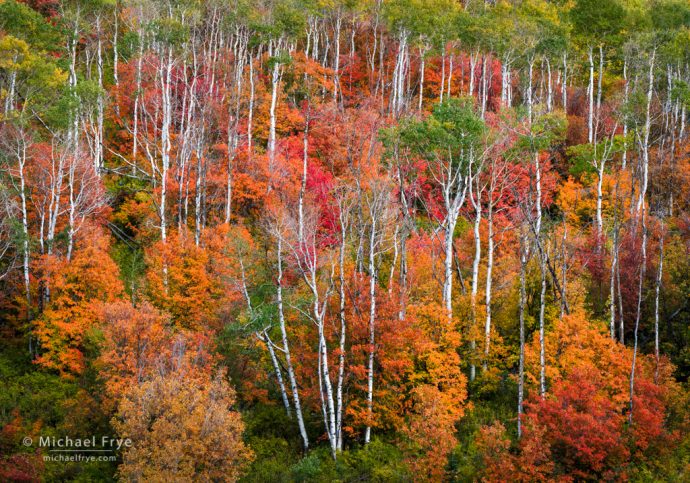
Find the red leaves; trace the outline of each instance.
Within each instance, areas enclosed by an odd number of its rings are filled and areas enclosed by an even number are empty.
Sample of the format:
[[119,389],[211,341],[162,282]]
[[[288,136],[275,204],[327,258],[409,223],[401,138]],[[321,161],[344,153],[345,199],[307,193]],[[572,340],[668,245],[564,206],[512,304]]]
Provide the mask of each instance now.
[[595,478],[604,474],[604,470],[617,467],[629,459],[630,455],[624,435],[625,417],[601,388],[603,383],[601,375],[592,367],[578,367],[572,371],[567,379],[559,382],[553,387],[549,396],[544,399],[534,396],[527,404],[527,413],[533,425],[545,427],[545,436],[557,461],[571,471],[568,472],[577,478]]

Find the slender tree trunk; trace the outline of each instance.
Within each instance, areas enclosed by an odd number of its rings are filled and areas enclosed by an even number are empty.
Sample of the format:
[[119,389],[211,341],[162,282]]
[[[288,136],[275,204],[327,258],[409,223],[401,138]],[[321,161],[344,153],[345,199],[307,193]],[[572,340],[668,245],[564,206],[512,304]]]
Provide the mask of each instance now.
[[593,127],[594,105],[594,69],[593,54],[591,46],[588,51],[589,67],[589,74],[588,97],[589,104],[588,113],[588,142],[591,143],[593,142]]
[[641,315],[644,280],[646,274],[647,252],[647,237],[646,214],[645,198],[647,189],[649,160],[649,140],[651,119],[650,113],[654,81],[654,65],[656,50],[653,50],[650,60],[649,74],[647,96],[646,115],[641,146],[642,154],[642,177],[636,213],[641,220],[642,229],[641,260],[636,317],[633,338],[633,357],[630,378],[630,391],[629,422],[633,423],[634,397],[634,387],[636,366],[636,362],[638,347],[638,332]]
[[476,356],[476,343],[475,334],[477,327],[476,301],[478,292],[479,274],[479,266],[481,258],[481,249],[480,226],[482,217],[481,196],[481,191],[478,186],[479,182],[478,176],[474,176],[477,187],[476,195],[472,186],[470,188],[470,199],[475,210],[475,215],[473,228],[474,246],[474,256],[472,268],[471,297],[472,326],[470,330],[470,345],[472,354],[470,365],[470,380],[474,380],[476,376],[476,369],[474,360]]
[[520,279],[519,312],[519,336],[520,340],[519,363],[518,396],[518,409],[517,428],[518,438],[522,437],[522,425],[524,392],[524,372],[525,350],[525,323],[526,289],[526,274],[528,242],[525,236],[521,234],[520,253]]
[[288,375],[298,426],[303,443],[303,447],[306,452],[309,446],[309,441],[304,422],[299,393],[289,347],[284,313],[284,309],[282,287],[283,279],[282,236],[279,232],[277,236],[277,261],[278,265],[277,270],[277,298],[276,302],[278,310],[279,322],[281,332],[283,351],[285,356]]
[[546,395],[546,382],[545,371],[546,367],[545,354],[545,323],[544,319],[545,311],[546,283],[546,271],[547,255],[543,249],[541,236],[542,220],[542,206],[541,168],[540,164],[539,153],[535,151],[535,174],[536,198],[535,202],[536,208],[536,232],[537,244],[542,247],[540,254],[541,287],[540,300],[539,323],[540,357],[540,394],[542,398]]
[[567,115],[567,74],[568,70],[567,63],[567,54],[565,51],[563,54],[563,71],[562,76],[561,89],[563,110]]
[[662,232],[659,244],[659,262],[655,286],[655,323],[654,327],[655,345],[655,382],[658,382],[658,378],[660,354],[659,331],[660,307],[660,292],[662,283],[663,275],[664,249],[664,236]]
[[487,269],[486,280],[486,287],[485,300],[486,310],[485,333],[485,340],[484,355],[483,370],[487,371],[490,350],[492,314],[491,310],[492,290],[492,276],[494,257],[493,202],[491,193],[489,197],[487,218],[488,226]]
[[[369,248],[369,293],[370,301],[369,324],[369,348],[367,378],[367,409],[369,421],[373,419],[373,396],[374,374],[375,344],[376,301],[376,284],[377,280],[376,253],[377,220],[374,207],[372,211],[371,230]],[[364,442],[366,444],[370,443],[371,433],[371,425],[367,424],[365,431]]]
[[[272,79],[272,83],[270,111],[269,137],[267,150],[269,159],[268,162],[268,166],[269,178],[273,176],[275,169],[276,130],[276,112],[278,89],[282,75],[282,65],[276,62],[273,67],[271,79]],[[271,188],[273,181],[269,179],[269,189]]]
[[528,121],[531,126],[533,114],[533,74],[534,58],[530,57],[528,61],[528,86],[526,92],[526,101],[528,112]]
[[347,221],[343,212],[343,207],[341,206],[339,212],[341,235],[339,251],[339,304],[340,332],[339,351],[338,378],[336,392],[337,406],[336,443],[337,451],[342,451],[343,445],[343,436],[342,432],[343,420],[343,393],[345,362],[346,331],[347,327],[346,321],[345,276],[345,256],[347,232]]
[[425,49],[419,48],[420,60],[420,78],[419,87],[418,108],[419,113],[422,111],[423,93],[424,89],[425,71]]
[[540,355],[540,396],[544,399],[546,392],[546,379],[545,340],[545,308],[546,286],[546,259],[542,254],[540,261],[541,284],[539,318],[539,333]]

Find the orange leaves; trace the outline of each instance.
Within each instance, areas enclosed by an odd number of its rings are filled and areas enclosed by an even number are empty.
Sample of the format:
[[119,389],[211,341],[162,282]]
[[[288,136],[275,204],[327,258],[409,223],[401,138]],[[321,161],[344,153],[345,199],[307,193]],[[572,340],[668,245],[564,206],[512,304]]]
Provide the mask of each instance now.
[[[172,234],[165,242],[157,242],[147,254],[149,269],[146,275],[148,296],[154,305],[170,314],[175,324],[180,327],[197,330],[218,328],[213,323],[222,307],[230,301],[238,298],[238,292],[226,292],[221,271],[233,260],[232,254],[222,253],[222,244],[217,241],[210,247],[196,246],[193,240],[184,235]],[[206,236],[215,237],[215,233],[211,232]]]
[[166,320],[152,307],[147,302],[136,308],[123,300],[102,306],[99,311],[99,319],[101,320],[104,339],[101,356],[98,362],[102,376],[106,381],[106,388],[110,396],[106,401],[111,405],[115,403],[128,387],[135,384],[152,371],[157,360],[165,355],[169,348],[166,343],[170,337],[164,326]]
[[78,375],[85,369],[84,352],[87,339],[95,327],[96,314],[99,304],[114,301],[123,293],[122,283],[118,277],[119,271],[117,266],[107,254],[108,245],[107,238],[95,231],[76,252],[73,260],[69,264],[57,266],[56,270],[50,270],[51,276],[45,282],[50,294],[50,298],[42,315],[35,323],[36,328],[35,332],[41,346],[41,352],[36,362],[48,368],[59,371],[63,375]]
[[[524,440],[520,445],[519,465],[525,466],[525,458],[535,458],[534,450],[528,446],[529,435],[535,431],[541,434],[540,438],[547,443],[560,472],[578,479],[627,479],[626,474],[632,463],[659,456],[666,449],[673,447],[677,434],[664,423],[679,403],[672,398],[676,391],[666,363],[662,359],[658,383],[653,382],[655,361],[648,356],[638,354],[635,387],[633,425],[628,425],[630,368],[632,363],[632,349],[624,346],[611,339],[603,326],[588,321],[584,313],[576,312],[555,322],[554,328],[546,337],[548,393],[543,400],[535,393],[527,403],[527,421]],[[526,348],[527,369],[535,379],[538,369],[538,340]]]
[[410,440],[410,446],[408,462],[420,481],[441,481],[444,474],[444,469],[448,455],[457,443],[455,435],[455,423],[461,415],[459,400],[449,397],[449,393],[444,393],[438,386],[426,384],[415,388],[412,393],[413,407],[408,424],[403,427],[403,432]]

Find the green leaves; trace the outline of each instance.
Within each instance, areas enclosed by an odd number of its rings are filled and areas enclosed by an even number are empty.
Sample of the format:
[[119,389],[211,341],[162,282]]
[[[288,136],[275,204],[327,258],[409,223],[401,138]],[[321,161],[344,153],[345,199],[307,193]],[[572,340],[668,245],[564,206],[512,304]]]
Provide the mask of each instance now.
[[519,143],[519,146],[532,152],[542,151],[550,148],[555,143],[561,140],[565,137],[567,123],[563,114],[558,111],[553,113],[545,114],[534,119],[531,125],[529,133],[522,136]]
[[483,122],[475,113],[470,99],[451,99],[435,106],[431,116],[422,121],[405,122],[402,127],[400,133],[402,144],[421,157],[428,160],[441,159],[457,164],[469,159],[471,152],[478,144],[486,130]]
[[609,39],[617,35],[624,28],[626,17],[626,12],[622,5],[616,0],[577,0],[570,13],[571,20],[575,30],[583,39],[584,43],[591,44],[608,43]]
[[[605,139],[598,143],[594,144],[589,143],[572,146],[567,149],[567,153],[570,157],[571,161],[570,173],[574,175],[580,175],[584,173],[594,173],[596,170],[596,165],[603,160],[605,161],[611,158],[614,154],[624,152],[626,145],[630,145],[631,140],[621,135],[617,135],[610,139]],[[632,137],[632,132],[628,137]]]
[[30,43],[31,45],[40,50],[44,50],[53,52],[61,49],[63,44],[60,33],[54,26],[50,24],[38,13],[23,3],[19,3],[14,0],[5,0],[0,3],[0,31]]

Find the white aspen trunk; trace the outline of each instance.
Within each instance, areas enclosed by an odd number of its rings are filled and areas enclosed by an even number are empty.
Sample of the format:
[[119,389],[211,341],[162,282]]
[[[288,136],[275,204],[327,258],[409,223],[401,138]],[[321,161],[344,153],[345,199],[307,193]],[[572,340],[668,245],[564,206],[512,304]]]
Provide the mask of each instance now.
[[242,85],[244,76],[243,71],[246,53],[246,47],[247,43],[246,36],[242,35],[238,40],[238,46],[235,50],[235,87],[234,110],[233,112],[232,102],[229,102],[228,109],[227,144],[228,142],[228,168],[226,184],[226,194],[225,217],[224,221],[226,224],[230,223],[232,212],[232,205],[234,174],[234,162],[239,144],[238,128],[241,106]]
[[17,148],[18,169],[20,185],[19,186],[19,192],[21,203],[22,225],[22,250],[23,262],[22,266],[25,295],[27,306],[27,320],[31,321],[31,302],[30,279],[30,246],[29,241],[28,218],[26,188],[26,179],[25,170],[27,159],[27,149],[26,142],[23,131],[18,141]]
[[[258,339],[266,344],[274,369],[276,375],[276,379],[281,393],[281,396],[288,418],[292,418],[291,408],[288,396],[283,379],[281,368],[275,352],[275,345],[270,338],[268,331],[270,327],[266,327],[262,332],[257,331],[255,334]],[[245,267],[241,255],[239,257],[239,262],[241,269],[241,276],[242,290],[249,314],[253,314],[253,308],[247,287]]]
[[510,63],[509,54],[505,54],[501,63],[501,107],[508,107],[508,91],[509,79]]
[[[53,153],[51,153],[52,161],[51,191],[49,211],[48,221],[47,242],[47,251],[48,255],[53,255],[53,245],[60,209],[62,189],[64,174],[65,153],[59,153],[58,157],[57,166],[55,166],[55,146],[53,146]],[[54,138],[53,143],[57,142]]]
[[636,361],[638,349],[638,332],[641,315],[644,280],[646,274],[647,252],[647,232],[645,211],[644,208],[641,214],[642,222],[642,237],[641,252],[642,258],[640,268],[638,288],[637,307],[635,323],[633,335],[633,354],[629,384],[629,409],[628,420],[631,425],[633,421],[634,401],[634,387],[636,368]]
[[72,254],[73,250],[75,229],[76,200],[75,197],[75,174],[76,164],[78,157],[71,160],[68,172],[68,188],[69,198],[68,221],[68,245],[66,257],[67,261],[71,261]]
[[488,367],[488,360],[490,351],[492,315],[491,309],[492,287],[492,276],[494,253],[493,211],[493,202],[491,193],[489,197],[487,218],[488,226],[487,257],[486,291],[485,296],[486,315],[485,324],[485,340],[484,355],[483,370],[486,371]]
[[[269,178],[273,176],[275,169],[276,130],[276,112],[278,88],[282,75],[282,66],[277,61],[273,67],[271,79],[272,90],[271,91],[270,117],[269,134],[268,145],[267,149],[269,158],[268,163]],[[272,184],[272,180],[269,180],[269,190]]]
[[118,42],[119,24],[119,1],[116,1],[114,16],[114,25],[113,48],[113,79],[115,87],[119,87],[119,77],[118,73],[119,65]]
[[553,95],[552,78],[552,74],[550,60],[546,57],[547,75],[547,111],[551,113],[553,106]]
[[528,111],[528,121],[531,126],[533,114],[533,95],[532,91],[533,87],[533,75],[534,57],[530,57],[528,61],[528,85],[526,93],[526,100]]
[[447,82],[447,96],[449,100],[451,97],[451,91],[453,72],[453,54],[452,49],[449,56],[448,84]]
[[594,69],[593,54],[591,46],[588,51],[589,67],[589,74],[588,97],[589,104],[588,113],[588,142],[591,143],[593,142],[593,126],[594,104]]
[[452,323],[453,318],[452,297],[453,273],[453,235],[457,219],[457,217],[449,213],[446,221],[444,243],[444,273],[443,296],[443,300],[444,306],[449,323]]
[[633,420],[634,400],[634,386],[638,345],[638,332],[641,315],[641,309],[643,293],[644,280],[646,272],[647,254],[647,236],[646,215],[645,198],[647,189],[648,177],[650,123],[651,125],[650,111],[653,92],[654,74],[654,64],[656,51],[654,48],[650,59],[650,63],[647,96],[646,114],[642,144],[642,177],[638,201],[636,214],[641,218],[642,230],[641,260],[636,317],[634,330],[633,357],[630,378],[630,394],[629,421],[632,425]]
[[445,65],[446,49],[444,44],[441,59],[442,64],[441,67],[441,79],[439,93],[439,103],[443,102],[444,93],[445,79]]
[[540,262],[541,282],[540,302],[539,319],[539,333],[540,355],[540,396],[544,399],[546,392],[546,379],[545,372],[546,368],[545,353],[545,320],[544,322],[545,310],[546,284],[546,257],[542,253]]
[[482,70],[481,93],[481,119],[484,120],[487,105],[488,93],[487,65],[487,56],[485,55],[482,60]]
[[172,112],[171,87],[172,67],[172,47],[168,47],[167,61],[165,65],[161,61],[160,68],[160,78],[162,97],[162,116],[161,139],[161,190],[159,206],[159,211],[161,223],[160,229],[161,235],[161,239],[164,243],[167,237],[166,226],[166,208],[167,186],[167,179],[170,162],[170,155],[171,147],[170,132]]
[[339,251],[339,304],[340,332],[339,351],[338,376],[336,391],[336,402],[337,406],[336,423],[336,448],[338,452],[342,451],[343,445],[343,437],[342,433],[343,419],[343,391],[345,362],[346,328],[347,329],[345,307],[346,309],[345,292],[345,255],[347,232],[347,222],[341,205],[339,212],[339,216],[341,232],[341,237]]
[[[368,361],[367,384],[367,410],[369,419],[373,419],[373,396],[374,374],[375,344],[376,299],[376,292],[377,270],[375,261],[376,251],[377,222],[375,208],[371,212],[372,217],[371,224],[371,230],[369,248],[369,291],[370,301],[369,324],[369,348]],[[366,446],[370,441],[371,435],[371,427],[369,423],[365,430],[364,442]]]
[[[540,394],[542,398],[546,395],[546,385],[545,370],[546,366],[545,357],[545,323],[544,319],[545,311],[546,283],[546,255],[542,246],[540,254],[541,288],[540,299],[539,324],[540,360]],[[541,246],[542,208],[541,168],[540,164],[539,153],[535,151],[535,174],[536,198],[535,202],[536,206],[536,232],[537,244]]]
[[476,306],[479,278],[479,266],[481,258],[481,249],[480,226],[482,217],[481,196],[482,194],[479,188],[479,182],[478,175],[474,176],[476,187],[476,194],[474,188],[470,185],[470,200],[475,210],[475,217],[473,226],[474,248],[474,257],[472,267],[471,296],[472,328],[471,327],[470,345],[472,353],[472,359],[470,365],[470,380],[473,381],[476,377],[476,367],[474,361],[476,354],[476,340],[474,334],[477,322]]
[[333,390],[331,381],[329,368],[327,342],[324,333],[323,318],[319,323],[319,339],[321,359],[321,374],[325,391],[326,406],[323,413],[328,417],[324,420],[330,444],[332,457],[336,459],[337,452],[336,429],[336,413],[334,405],[334,401]]
[[100,15],[96,15],[97,44],[97,67],[99,91],[97,101],[97,127],[95,143],[94,163],[96,175],[99,175],[103,167],[103,152],[104,130],[104,115],[103,80],[103,65]]
[[452,298],[453,276],[453,244],[454,232],[460,210],[464,203],[467,190],[467,178],[463,177],[461,173],[453,173],[453,166],[447,168],[449,178],[443,189],[444,202],[447,213],[443,224],[444,234],[444,272],[443,297],[443,304],[448,318],[448,322],[452,324],[453,318]]
[[527,241],[525,236],[521,234],[520,259],[520,279],[519,312],[519,336],[520,340],[519,363],[518,396],[518,407],[517,428],[518,440],[522,435],[522,424],[524,393],[524,372],[525,350],[525,316],[526,294],[526,276],[527,254]]
[[604,56],[603,45],[599,45],[599,73],[597,83],[597,114],[599,115],[601,107],[602,97],[602,87],[604,64]]
[[288,418],[291,418],[291,408],[288,396],[284,382],[279,362],[276,355],[274,345],[266,330],[263,335],[259,336],[260,340],[264,341],[268,349],[278,384],[281,394],[281,398],[285,407]]
[[418,108],[419,113],[422,111],[423,93],[424,87],[425,65],[425,51],[420,46],[419,50],[420,56],[420,80],[419,87]]
[[408,32],[404,29],[399,36],[398,50],[397,54],[396,65],[393,74],[393,88],[391,94],[392,105],[390,110],[392,111],[393,115],[397,117],[402,112],[404,105],[404,84],[406,73],[407,44]]
[[651,122],[651,117],[650,112],[653,93],[654,81],[654,66],[656,50],[653,50],[650,62],[648,86],[646,100],[646,112],[643,136],[642,145],[642,165],[641,182],[639,194],[636,206],[636,212],[640,213],[643,208],[645,198],[648,186],[649,160],[649,141]]
[[567,63],[567,54],[565,51],[563,54],[563,68],[561,88],[563,110],[567,115],[567,74],[568,70]]
[[247,149],[248,155],[251,160],[252,152],[252,139],[253,117],[254,106],[255,96],[255,87],[253,67],[253,60],[251,54],[249,57],[249,71],[250,93],[248,112],[247,129]]
[[663,275],[664,249],[664,236],[662,232],[659,244],[659,263],[655,286],[655,313],[654,311],[655,319],[654,329],[655,345],[655,382],[658,382],[658,376],[660,355],[659,332],[660,306],[660,291],[662,283]]
[[[143,29],[140,24],[138,31],[139,47],[136,68],[136,91],[134,101],[133,123],[132,148],[132,174],[136,174],[138,140],[138,127],[140,103],[142,78],[142,68],[144,45]],[[139,17],[142,18],[143,14],[140,9]]]
[[[623,132],[624,142],[622,156],[622,161],[621,168],[623,171],[626,167],[627,161],[627,140],[626,142],[628,131],[628,124],[627,119],[623,119]],[[626,106],[628,104],[629,92],[629,85],[627,75],[627,59],[625,57],[623,67],[624,91],[624,97],[623,101]]]
[[606,160],[606,155],[604,155],[598,164],[597,175],[597,183],[596,206],[596,215],[597,237],[597,246],[600,248],[603,234],[603,218],[602,213],[603,191],[603,179]]
[[198,135],[196,154],[197,162],[196,169],[195,192],[195,246],[199,246],[202,227],[202,191],[203,163],[203,127],[196,127],[201,131]]
[[334,68],[334,83],[333,98],[334,102],[337,102],[338,98],[340,83],[340,75],[339,71],[340,59],[340,45],[341,23],[341,12],[339,9],[336,18],[335,38],[334,43],[335,41]]
[[478,58],[479,53],[470,53],[469,78],[470,83],[469,86],[469,96],[474,96],[475,76],[476,65]]
[[[615,326],[616,322],[615,311],[616,308],[615,303],[615,275],[618,262],[618,229],[615,225],[613,236],[612,259],[611,263],[610,278],[609,308],[610,314],[610,337],[615,340]],[[617,225],[618,223],[617,218],[613,221]]]
[[[618,302],[619,324],[619,339],[621,344],[625,343],[625,329],[623,313],[623,300],[621,292],[620,271],[620,263],[617,263],[616,268],[616,275],[617,297]],[[618,250],[617,257],[618,261],[620,258],[620,251],[619,253],[620,244],[615,248]]]
[[291,359],[285,320],[282,290],[283,277],[282,244],[282,235],[278,232],[277,239],[277,261],[278,265],[277,270],[277,298],[276,302],[278,310],[279,322],[281,332],[282,344],[282,349],[285,355],[288,377],[292,394],[296,417],[297,417],[298,426],[302,440],[305,452],[309,446],[309,441],[304,422],[299,393],[294,370]]
[[308,137],[309,133],[310,111],[309,100],[307,104],[305,116],[305,126],[303,134],[303,161],[301,181],[298,202],[298,241],[301,247],[304,241],[304,199],[306,190],[308,167]]

